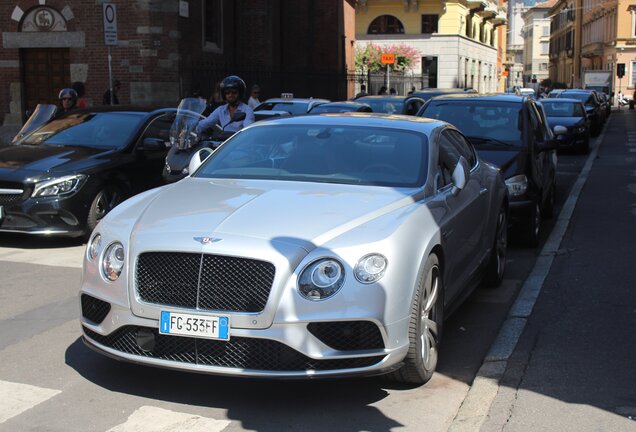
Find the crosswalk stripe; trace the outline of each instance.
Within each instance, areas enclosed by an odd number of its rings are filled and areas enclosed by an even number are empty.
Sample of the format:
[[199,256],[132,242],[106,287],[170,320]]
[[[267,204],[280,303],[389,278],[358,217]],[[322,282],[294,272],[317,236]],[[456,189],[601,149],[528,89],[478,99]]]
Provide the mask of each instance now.
[[220,432],[226,428],[231,422],[226,420],[219,420],[203,417],[196,415],[172,411],[160,408],[148,406],[143,406],[131,414],[126,422],[109,429],[107,432],[168,432],[177,431],[200,432]]
[[32,385],[16,383],[4,381],[0,381],[0,409],[0,424],[47,400],[61,392],[62,391],[32,386]]

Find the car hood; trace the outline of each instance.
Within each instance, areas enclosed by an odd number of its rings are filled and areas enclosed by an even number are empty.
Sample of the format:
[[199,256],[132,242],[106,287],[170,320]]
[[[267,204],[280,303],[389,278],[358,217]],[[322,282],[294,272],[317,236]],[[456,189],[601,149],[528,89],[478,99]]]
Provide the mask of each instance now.
[[580,117],[547,117],[548,124],[552,127],[559,125],[569,127],[584,123],[584,119]]
[[396,209],[413,203],[412,190],[299,182],[187,178],[179,182],[163,188],[149,201],[136,221],[132,235],[137,238],[146,237],[185,238],[221,236],[244,237],[292,244],[308,251],[347,231]]
[[62,174],[79,171],[89,165],[86,161],[111,152],[111,150],[77,147],[53,146],[35,146],[9,145],[0,147],[0,178],[21,181],[27,178],[54,172]]
[[519,148],[512,150],[488,150],[476,148],[478,155],[484,160],[494,165],[499,168],[504,179],[507,179],[516,175],[523,174],[524,166],[525,166],[526,152],[524,148]]

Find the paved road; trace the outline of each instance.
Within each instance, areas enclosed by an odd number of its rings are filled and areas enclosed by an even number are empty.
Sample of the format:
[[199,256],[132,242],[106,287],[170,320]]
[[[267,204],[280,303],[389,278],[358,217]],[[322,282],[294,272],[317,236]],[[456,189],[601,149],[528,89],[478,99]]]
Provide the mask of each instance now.
[[[0,239],[0,398],[0,431],[132,431],[149,432],[186,430],[197,431],[363,431],[447,431],[469,391],[470,386],[520,287],[532,268],[540,249],[514,249],[510,251],[505,281],[498,290],[477,291],[447,322],[438,371],[426,386],[415,388],[395,386],[378,378],[364,379],[304,381],[274,381],[223,378],[157,369],[117,362],[94,353],[83,346],[79,338],[79,311],[77,294],[80,282],[83,245],[71,240],[55,240],[3,235]],[[559,208],[586,160],[582,156],[564,155],[559,157],[558,190]]]

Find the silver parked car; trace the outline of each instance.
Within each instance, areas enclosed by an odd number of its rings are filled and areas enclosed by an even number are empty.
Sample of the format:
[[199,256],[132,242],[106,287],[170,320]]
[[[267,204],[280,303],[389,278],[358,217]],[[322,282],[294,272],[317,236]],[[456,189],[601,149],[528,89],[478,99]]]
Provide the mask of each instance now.
[[444,316],[484,279],[496,286],[503,277],[507,243],[508,192],[497,169],[480,159],[466,139],[449,123],[416,117],[365,113],[347,113],[283,118],[254,124],[235,134],[202,163],[198,153],[190,163],[191,175],[179,182],[138,195],[113,209],[95,229],[87,246],[81,289],[81,322],[85,344],[116,359],[151,365],[206,373],[247,376],[299,378],[389,373],[398,381],[421,384],[429,380],[435,370]]

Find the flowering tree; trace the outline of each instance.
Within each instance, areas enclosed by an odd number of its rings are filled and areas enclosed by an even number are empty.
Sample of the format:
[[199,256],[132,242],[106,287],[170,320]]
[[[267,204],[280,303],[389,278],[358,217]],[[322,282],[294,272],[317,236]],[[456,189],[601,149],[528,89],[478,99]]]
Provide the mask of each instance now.
[[403,43],[394,45],[383,46],[371,43],[365,45],[356,47],[355,56],[355,68],[361,70],[364,68],[370,72],[377,72],[386,69],[386,65],[381,64],[381,54],[395,54],[395,64],[390,64],[389,67],[392,71],[404,72],[414,68],[421,60],[421,52],[409,45]]

